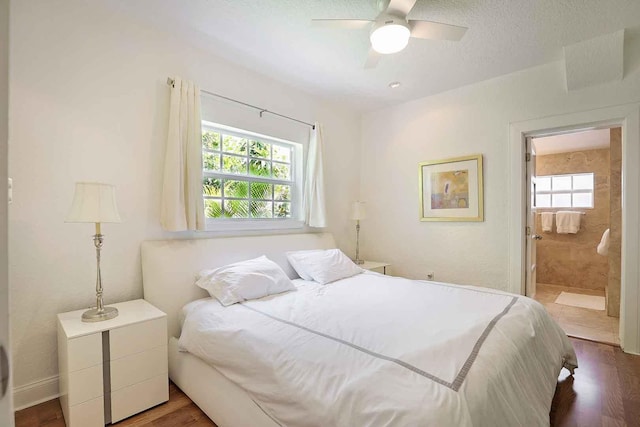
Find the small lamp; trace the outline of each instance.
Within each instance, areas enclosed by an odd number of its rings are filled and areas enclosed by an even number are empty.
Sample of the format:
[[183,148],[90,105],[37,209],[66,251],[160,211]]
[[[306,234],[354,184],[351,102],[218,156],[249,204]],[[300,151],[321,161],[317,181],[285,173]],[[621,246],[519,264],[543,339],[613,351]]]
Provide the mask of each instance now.
[[96,288],[96,307],[82,313],[82,322],[96,322],[111,319],[118,316],[118,310],[114,307],[104,307],[100,265],[100,256],[104,237],[101,233],[101,223],[117,223],[121,222],[115,199],[115,187],[109,184],[76,182],[74,197],[70,211],[65,221],[69,223],[95,223],[95,233],[93,239],[96,250],[97,269]]
[[356,221],[356,256],[353,263],[359,264],[363,264],[364,260],[359,259],[359,242],[360,224],[360,220],[365,219],[366,217],[365,203],[360,201],[353,202],[351,213],[351,219]]

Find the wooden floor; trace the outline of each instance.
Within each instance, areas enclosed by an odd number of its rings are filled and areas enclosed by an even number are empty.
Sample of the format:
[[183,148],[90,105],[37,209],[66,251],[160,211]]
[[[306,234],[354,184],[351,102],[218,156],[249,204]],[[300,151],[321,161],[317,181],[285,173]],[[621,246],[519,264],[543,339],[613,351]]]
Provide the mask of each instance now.
[[545,306],[547,311],[569,336],[600,342],[619,345],[619,318],[607,316],[605,310],[595,310],[559,304],[555,303],[556,298],[563,292],[600,296],[604,297],[604,291],[584,289],[554,285],[537,284],[535,299]]
[[[551,426],[558,427],[640,427],[640,356],[634,356],[623,353],[618,347],[576,339],[571,339],[578,357],[579,367],[572,378],[565,369],[560,375],[550,414]],[[171,382],[170,387],[170,400],[166,403],[116,424],[120,427],[133,427],[216,426]],[[59,403],[56,399],[16,413],[16,427],[65,427]]]
[[[170,382],[169,391],[169,401],[166,403],[124,420],[113,425],[120,427],[206,427],[217,427],[174,383]],[[17,412],[15,417],[16,427],[65,427],[65,424],[58,398],[27,409]]]

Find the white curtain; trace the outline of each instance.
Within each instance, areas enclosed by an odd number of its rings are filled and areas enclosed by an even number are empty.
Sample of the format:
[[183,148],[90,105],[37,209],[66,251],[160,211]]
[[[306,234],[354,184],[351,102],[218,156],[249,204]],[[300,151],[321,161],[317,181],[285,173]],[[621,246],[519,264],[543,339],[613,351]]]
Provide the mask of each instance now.
[[170,231],[205,230],[204,205],[202,194],[202,148],[200,90],[193,82],[184,81],[176,77],[171,91],[168,133],[165,156],[164,174],[161,213],[161,224],[164,229]]
[[305,224],[311,227],[326,227],[327,223],[326,214],[323,168],[323,142],[322,129],[320,124],[316,122],[315,128],[311,130],[306,169],[306,176],[304,188],[304,195],[303,199]]

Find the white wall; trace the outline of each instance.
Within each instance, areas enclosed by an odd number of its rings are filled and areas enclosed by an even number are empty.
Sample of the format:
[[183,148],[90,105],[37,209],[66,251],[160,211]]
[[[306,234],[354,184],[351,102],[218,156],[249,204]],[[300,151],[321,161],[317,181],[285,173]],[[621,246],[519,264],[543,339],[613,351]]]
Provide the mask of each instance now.
[[[364,115],[362,126],[362,149],[361,198],[367,202],[370,217],[361,223],[365,258],[392,262],[394,274],[425,279],[428,271],[434,271],[436,280],[466,284],[474,284],[507,290],[509,269],[508,246],[509,160],[508,156],[509,124],[518,121],[640,101],[639,41],[630,41],[628,45],[627,72],[623,81],[567,93],[562,62],[552,63]],[[419,222],[418,162],[480,153],[484,155],[484,177],[485,221],[480,223]]]
[[[9,0],[0,0],[0,186],[6,185],[8,164],[7,158],[8,150],[8,110],[9,62],[9,43],[8,39],[9,33]],[[8,223],[7,194],[3,187],[0,198],[0,343],[8,353],[10,344],[9,339],[10,332],[9,327],[9,296],[8,273]],[[12,396],[10,392],[4,397],[0,396],[0,424],[9,427],[14,425],[12,402]]]
[[[206,237],[212,234],[174,234],[162,232],[159,225],[159,208],[168,104],[167,76],[177,75],[198,82],[201,87],[308,121],[319,120],[325,128],[326,184],[332,195],[328,201],[329,225],[340,247],[352,251],[351,225],[347,219],[350,202],[356,198],[358,183],[359,116],[253,72],[230,64],[157,30],[140,25],[100,7],[97,2],[32,0],[12,2],[10,172],[14,180],[14,200],[10,214],[10,251],[11,309],[15,381],[23,401],[41,397],[31,386],[54,389],[57,371],[55,313],[87,307],[93,302],[95,266],[91,225],[63,223],[71,201],[76,180],[94,180],[116,184],[119,207],[125,223],[104,225],[103,276],[106,303],[142,297],[139,245],[144,239]],[[260,118],[256,112],[221,103],[215,110],[233,125],[281,137],[307,136],[308,128],[271,117]]]

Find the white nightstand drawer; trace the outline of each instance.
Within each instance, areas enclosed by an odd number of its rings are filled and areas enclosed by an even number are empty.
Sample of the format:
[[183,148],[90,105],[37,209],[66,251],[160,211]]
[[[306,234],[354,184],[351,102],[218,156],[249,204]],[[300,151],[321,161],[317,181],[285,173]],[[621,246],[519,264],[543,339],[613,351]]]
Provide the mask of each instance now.
[[102,333],[95,333],[93,334],[71,339],[67,341],[68,366],[67,364],[68,371],[75,371],[103,363],[102,342]]
[[104,427],[104,402],[102,396],[77,405],[69,407],[68,411],[65,414],[65,419],[67,427]]
[[100,427],[127,417],[168,400],[168,366],[166,314],[142,299],[113,304],[119,311],[119,316],[106,321],[94,322],[82,322],[82,315],[85,310],[80,310],[58,314],[58,349],[60,402],[67,427]]
[[139,383],[158,375],[168,373],[168,354],[167,345],[153,348],[153,349],[127,356],[110,362],[111,386],[111,390],[115,391],[134,384]]
[[124,327],[114,329],[110,331],[110,360],[114,360],[129,355],[141,352],[158,346],[167,345],[168,340],[167,336],[166,321],[166,317],[134,324]]
[[110,422],[114,423],[151,407],[164,402],[168,400],[168,379],[166,373],[140,383],[112,392],[111,397],[112,418]]
[[68,383],[65,388],[68,390],[68,401],[71,406],[99,397],[103,396],[104,392],[103,383],[103,365],[101,364],[88,368],[68,373]]
[[383,274],[387,273],[387,269],[391,264],[386,262],[370,261],[364,261],[364,263],[359,265],[361,268]]

